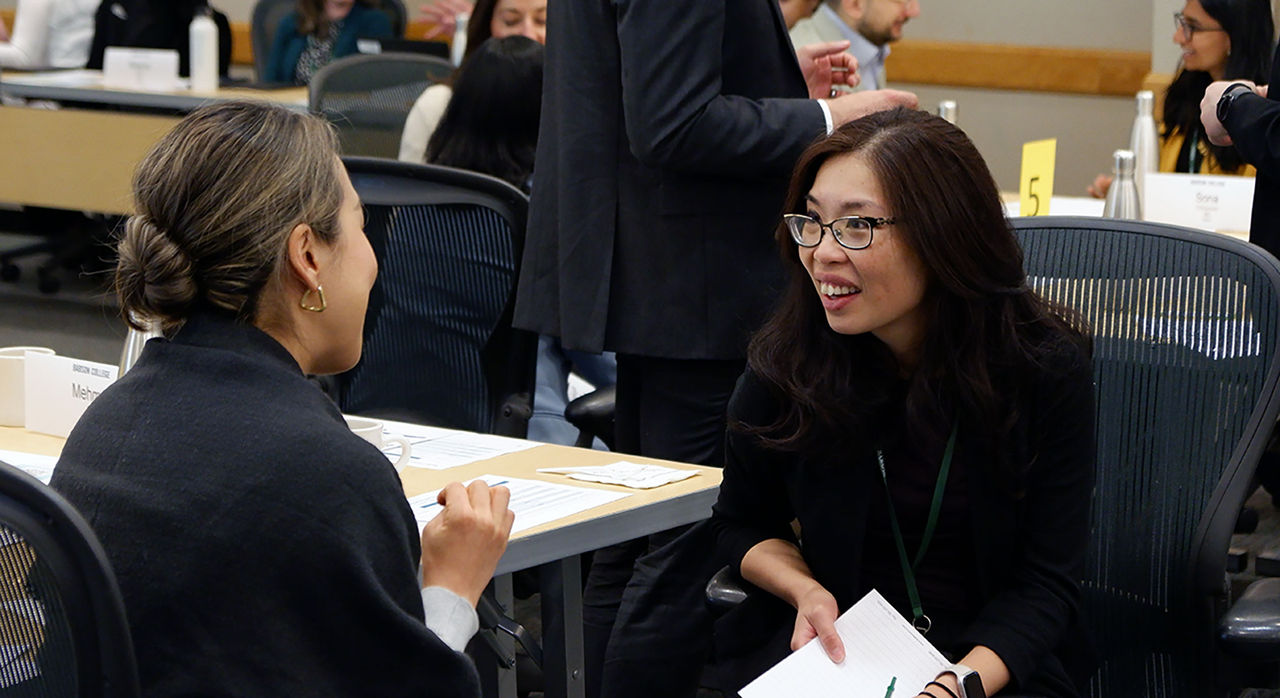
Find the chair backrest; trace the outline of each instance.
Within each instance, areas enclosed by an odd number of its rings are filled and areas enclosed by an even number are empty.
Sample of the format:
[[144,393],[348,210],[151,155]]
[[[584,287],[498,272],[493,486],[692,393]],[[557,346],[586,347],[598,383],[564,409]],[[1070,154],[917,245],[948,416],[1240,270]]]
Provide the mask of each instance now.
[[[261,80],[264,75],[271,47],[279,22],[296,10],[298,0],[256,0],[253,9],[251,21],[251,38],[255,68],[257,78]],[[407,15],[405,5],[399,0],[382,0],[378,9],[388,15],[391,22],[393,37],[403,37],[407,24]]]
[[0,463],[0,695],[137,697],[140,693],[131,637],[119,588],[100,543],[83,518],[56,492],[29,475],[5,463]]
[[407,12],[404,3],[400,0],[380,0],[378,9],[387,14],[391,22],[393,37],[399,38],[405,35],[407,24]]
[[520,191],[503,181],[485,175],[450,168],[369,158],[345,157],[344,162],[366,209],[366,229],[379,263],[379,273],[372,292],[366,319],[362,359],[356,367],[339,377],[339,405],[347,412],[405,417],[436,425],[523,437],[530,411],[537,336],[511,328],[511,317],[529,199]]
[[1092,531],[1084,588],[1085,617],[1102,661],[1088,688],[1093,696],[1214,694],[1216,622],[1226,600],[1226,559],[1230,536],[1280,407],[1276,394],[1280,365],[1280,263],[1260,249],[1225,236],[1162,225],[1106,218],[1017,218],[1013,226],[1022,244],[1030,284],[1044,296],[1080,311],[1093,329],[1097,412],[1097,481],[1092,510]]
[[286,17],[295,11],[298,0],[257,0],[253,7],[251,22],[251,40],[256,78],[261,81],[265,74],[270,52],[278,25]]
[[385,53],[373,55],[357,55],[341,58],[320,69],[313,77],[309,87],[310,110],[323,116],[335,125],[340,135],[343,152],[349,155],[397,158],[404,123],[416,100],[427,87],[448,77],[454,68],[446,60],[433,56],[405,53]]

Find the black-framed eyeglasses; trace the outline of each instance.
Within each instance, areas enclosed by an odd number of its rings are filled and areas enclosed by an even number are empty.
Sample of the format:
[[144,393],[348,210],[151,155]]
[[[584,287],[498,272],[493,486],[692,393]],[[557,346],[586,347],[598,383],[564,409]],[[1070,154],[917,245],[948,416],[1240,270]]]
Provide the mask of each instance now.
[[802,214],[784,214],[783,219],[793,241],[801,247],[811,248],[819,245],[825,231],[830,230],[837,243],[842,247],[852,250],[866,249],[873,240],[875,227],[890,225],[896,222],[894,218],[851,216],[836,218],[828,223],[824,223],[810,216]]
[[1220,27],[1205,27],[1198,24],[1193,20],[1188,20],[1182,12],[1175,12],[1173,15],[1175,26],[1175,31],[1182,30],[1186,35],[1188,40],[1192,39],[1196,32],[1225,32],[1227,29]]

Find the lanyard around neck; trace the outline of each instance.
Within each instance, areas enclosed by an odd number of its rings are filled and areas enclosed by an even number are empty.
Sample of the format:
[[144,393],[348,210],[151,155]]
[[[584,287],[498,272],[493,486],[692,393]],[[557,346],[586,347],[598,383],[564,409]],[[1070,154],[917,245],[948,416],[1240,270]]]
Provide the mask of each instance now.
[[1198,174],[1200,165],[1201,155],[1199,148],[1199,127],[1191,129],[1189,140],[1190,145],[1188,156],[1188,172],[1192,174]]
[[884,456],[881,448],[876,451],[881,477],[885,487],[891,525],[901,564],[913,615],[913,625],[922,634],[927,634],[931,626],[931,619],[924,614],[915,579],[914,568],[918,566],[925,556],[935,530],[948,477],[959,425],[953,427],[946,445],[935,487],[926,524],[914,562],[909,561],[888,484]]

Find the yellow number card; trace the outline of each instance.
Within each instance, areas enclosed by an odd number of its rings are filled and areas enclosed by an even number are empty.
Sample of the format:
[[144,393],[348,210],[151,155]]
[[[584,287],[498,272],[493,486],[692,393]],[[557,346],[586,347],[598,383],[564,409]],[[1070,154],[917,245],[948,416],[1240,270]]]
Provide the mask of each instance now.
[[1056,147],[1056,139],[1037,140],[1023,144],[1020,182],[1019,186],[1020,202],[1020,216],[1049,216],[1050,202],[1053,190]]

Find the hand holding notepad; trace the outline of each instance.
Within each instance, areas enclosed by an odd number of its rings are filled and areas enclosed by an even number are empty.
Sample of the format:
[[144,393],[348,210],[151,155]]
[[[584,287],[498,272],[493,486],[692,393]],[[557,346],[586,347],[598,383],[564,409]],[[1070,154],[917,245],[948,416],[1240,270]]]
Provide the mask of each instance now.
[[812,698],[886,695],[890,685],[899,696],[912,696],[951,664],[874,589],[836,620],[835,625],[845,647],[845,660],[838,664],[831,661],[817,641],[811,641],[739,691],[742,698],[781,698],[800,695]]

